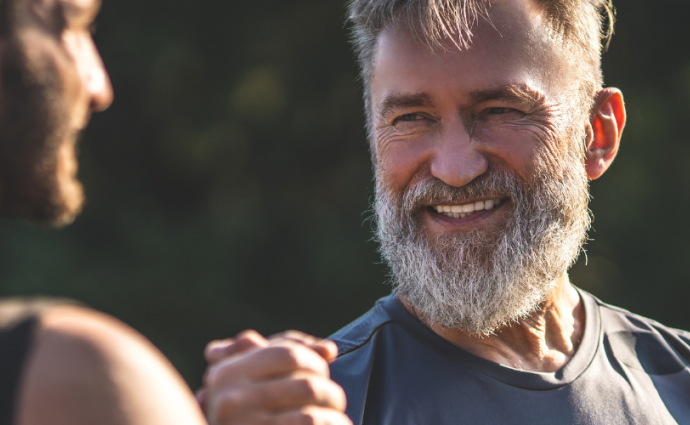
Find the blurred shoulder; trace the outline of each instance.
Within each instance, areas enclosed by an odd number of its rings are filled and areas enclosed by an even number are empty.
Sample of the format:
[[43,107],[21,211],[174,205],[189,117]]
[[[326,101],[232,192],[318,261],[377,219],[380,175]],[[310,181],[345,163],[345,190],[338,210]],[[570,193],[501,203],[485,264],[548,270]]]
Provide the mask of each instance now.
[[143,336],[117,319],[97,311],[74,305],[61,305],[41,310],[37,314],[33,345],[25,369],[17,409],[17,425],[35,425],[49,423],[57,425],[67,424],[76,425],[97,423],[106,425],[113,424],[183,423],[203,424],[203,418],[187,386],[166,358]]

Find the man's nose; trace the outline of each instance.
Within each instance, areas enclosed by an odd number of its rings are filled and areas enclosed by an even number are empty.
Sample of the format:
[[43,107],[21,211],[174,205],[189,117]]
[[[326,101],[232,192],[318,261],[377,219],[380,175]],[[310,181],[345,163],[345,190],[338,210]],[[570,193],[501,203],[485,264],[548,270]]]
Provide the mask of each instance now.
[[100,112],[105,110],[112,104],[113,98],[113,90],[110,78],[107,72],[100,56],[97,52],[97,63],[90,74],[87,84],[88,90],[91,97],[91,110],[95,112]]
[[450,186],[461,187],[469,183],[488,170],[488,162],[478,143],[472,140],[471,133],[461,118],[457,116],[457,120],[444,125],[436,145],[431,163],[431,171],[432,175]]
[[81,72],[82,83],[85,87],[90,99],[90,109],[94,112],[99,112],[108,108],[111,104],[113,100],[113,90],[111,82],[101,57],[93,41],[89,38],[88,42],[83,51],[81,57],[79,57]]
[[100,112],[105,110],[112,104],[113,98],[113,91],[111,82],[108,74],[104,67],[100,67],[99,74],[94,76],[95,81],[90,88],[91,102],[91,109],[95,112]]

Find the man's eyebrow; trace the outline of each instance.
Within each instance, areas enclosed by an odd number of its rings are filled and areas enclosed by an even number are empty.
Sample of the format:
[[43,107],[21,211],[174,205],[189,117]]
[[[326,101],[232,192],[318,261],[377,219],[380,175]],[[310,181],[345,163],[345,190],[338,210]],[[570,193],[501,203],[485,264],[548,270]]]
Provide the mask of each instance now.
[[547,104],[546,96],[541,92],[525,84],[508,84],[488,89],[475,91],[470,94],[471,101],[476,104],[496,100],[504,100],[523,104],[527,104],[533,107],[541,106]]
[[394,93],[386,96],[379,106],[378,110],[379,116],[386,117],[393,111],[405,108],[418,107],[426,107],[432,105],[432,101],[431,96],[425,93]]

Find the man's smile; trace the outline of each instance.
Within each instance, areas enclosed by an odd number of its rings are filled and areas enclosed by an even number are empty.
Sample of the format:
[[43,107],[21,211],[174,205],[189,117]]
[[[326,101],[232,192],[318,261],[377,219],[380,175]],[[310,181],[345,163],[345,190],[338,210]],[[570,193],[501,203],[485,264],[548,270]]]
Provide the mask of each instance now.
[[462,204],[448,205],[432,205],[431,208],[438,213],[447,217],[459,219],[468,217],[485,210],[490,210],[501,205],[503,201],[501,198],[492,198],[494,199],[489,199],[470,202]]
[[494,225],[498,225],[498,222],[494,223],[497,217],[505,215],[501,213],[505,208],[507,204],[511,204],[509,197],[497,197],[479,200],[474,199],[461,204],[455,203],[432,204],[427,207],[424,214],[426,217],[429,228],[432,233],[463,230],[467,230],[477,226]]

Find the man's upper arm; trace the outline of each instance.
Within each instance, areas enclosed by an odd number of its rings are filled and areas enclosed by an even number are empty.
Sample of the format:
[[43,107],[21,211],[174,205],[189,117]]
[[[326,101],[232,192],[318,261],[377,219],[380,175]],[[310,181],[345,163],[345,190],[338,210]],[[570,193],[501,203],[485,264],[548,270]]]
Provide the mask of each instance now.
[[152,344],[135,331],[109,316],[78,307],[57,307],[42,313],[30,359],[26,366],[18,400],[16,424],[21,425],[142,425],[146,424],[189,425],[205,424],[205,420],[189,389],[174,368]]

